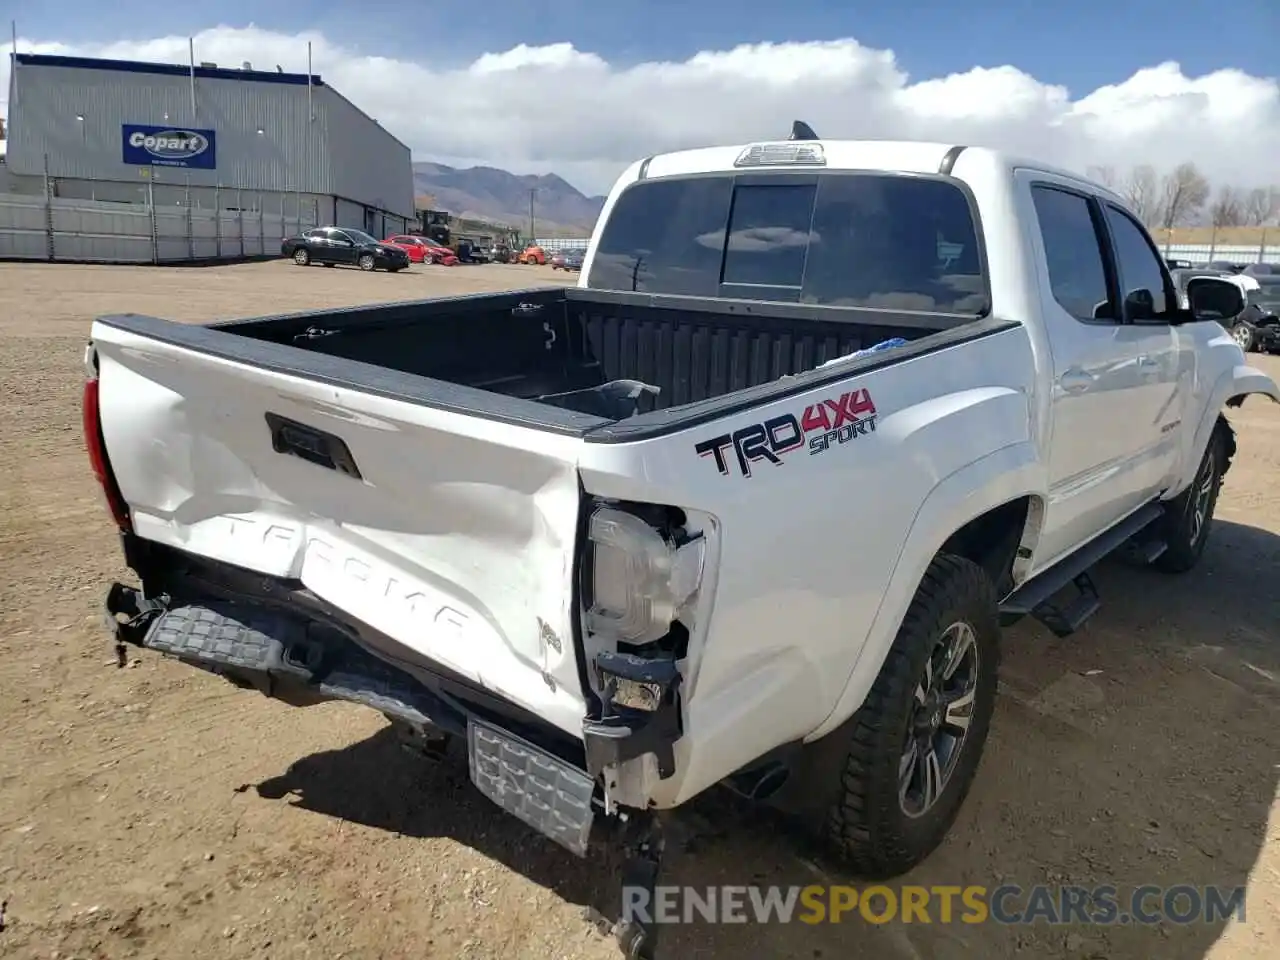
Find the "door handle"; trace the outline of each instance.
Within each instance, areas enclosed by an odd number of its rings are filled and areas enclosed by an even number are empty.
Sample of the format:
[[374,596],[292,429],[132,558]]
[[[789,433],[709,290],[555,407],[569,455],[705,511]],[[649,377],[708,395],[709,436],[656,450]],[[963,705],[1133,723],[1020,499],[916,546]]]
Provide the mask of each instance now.
[[1144,380],[1155,380],[1160,378],[1160,362],[1155,357],[1141,356],[1138,359],[1138,376]]
[[1090,388],[1096,380],[1095,376],[1080,368],[1072,368],[1063,373],[1059,380],[1059,384],[1066,393],[1081,393]]

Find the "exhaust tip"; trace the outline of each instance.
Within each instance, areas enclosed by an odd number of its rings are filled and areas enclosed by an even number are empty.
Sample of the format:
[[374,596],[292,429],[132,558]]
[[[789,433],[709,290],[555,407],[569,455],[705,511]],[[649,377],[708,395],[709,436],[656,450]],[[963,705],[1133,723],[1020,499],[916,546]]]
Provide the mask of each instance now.
[[733,791],[747,799],[758,802],[766,801],[773,796],[785,785],[790,775],[790,767],[778,761],[774,761],[759,767],[750,769],[732,776],[725,782]]

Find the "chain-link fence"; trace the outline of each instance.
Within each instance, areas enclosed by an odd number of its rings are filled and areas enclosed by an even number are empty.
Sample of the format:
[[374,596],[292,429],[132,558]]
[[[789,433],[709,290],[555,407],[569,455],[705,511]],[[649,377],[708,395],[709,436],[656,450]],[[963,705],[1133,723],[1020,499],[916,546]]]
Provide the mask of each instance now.
[[1280,227],[1257,226],[1253,227],[1205,227],[1157,228],[1152,231],[1153,238],[1167,258],[1187,260],[1197,264],[1218,261],[1244,264],[1259,263],[1280,263]]

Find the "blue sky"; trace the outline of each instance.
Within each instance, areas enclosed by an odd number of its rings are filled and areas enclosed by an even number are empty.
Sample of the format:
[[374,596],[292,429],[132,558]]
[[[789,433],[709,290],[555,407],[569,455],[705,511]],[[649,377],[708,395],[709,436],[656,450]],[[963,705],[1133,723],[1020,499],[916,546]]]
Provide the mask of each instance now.
[[[155,5],[154,0],[62,0],[21,7],[16,0],[0,0],[0,21],[16,15],[20,42],[29,50],[186,62],[186,36],[195,36],[197,59],[304,70],[307,38],[315,39],[315,71],[412,148],[415,157],[464,166],[487,164],[520,173],[557,173],[589,192],[605,191],[628,162],[660,151],[783,135],[798,116],[830,138],[913,139],[1000,147],[1076,169],[1110,165],[1121,177],[1140,163],[1164,170],[1193,161],[1216,183],[1247,187],[1280,182],[1280,0],[1084,0],[1035,4],[1006,0],[928,0],[837,3],[822,0],[481,0],[474,15],[458,0],[316,0],[262,5],[240,0]],[[0,114],[6,107],[8,60],[0,60]]]
[[[892,49],[913,80],[986,66],[1013,64],[1045,82],[1067,85],[1074,94],[1128,78],[1136,68],[1174,58],[1191,75],[1232,66],[1263,77],[1280,75],[1280,0],[1176,0],[1069,0],[1059,3],[1019,3],[1015,0],[915,0],[911,3],[792,0],[648,0],[628,4],[590,0],[485,0],[475,16],[454,0],[360,0],[356,2],[259,3],[227,0],[204,4],[157,4],[150,0],[60,0],[56,3],[21,5],[13,0],[2,5],[8,17],[17,17],[22,36],[73,43],[150,38],[173,33],[184,35],[219,24],[259,26],[284,32],[313,29],[358,47],[361,52],[459,66],[483,52],[567,40],[618,65],[657,59],[682,59],[702,49],[723,49],[741,42],[829,39],[852,36],[868,46]],[[1207,37],[1206,24],[1219,34]]]

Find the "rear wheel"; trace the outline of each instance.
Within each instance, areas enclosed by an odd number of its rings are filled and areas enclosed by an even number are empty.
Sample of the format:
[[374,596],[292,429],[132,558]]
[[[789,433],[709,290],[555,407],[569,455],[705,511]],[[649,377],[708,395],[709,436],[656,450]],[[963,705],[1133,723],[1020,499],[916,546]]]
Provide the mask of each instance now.
[[311,258],[308,250],[304,248],[300,248],[294,251],[293,257],[294,263],[300,266],[305,266],[309,265]]
[[369,254],[359,256],[358,264],[360,269],[367,272],[372,272],[375,268],[375,260],[373,256]]
[[933,852],[950,829],[969,790],[983,752],[994,708],[1000,653],[1000,630],[996,592],[984,570],[967,559],[941,553],[929,566],[870,693],[852,721],[852,733],[844,759],[837,772],[839,786],[825,823],[825,839],[835,853],[866,878],[895,877],[915,867]]

